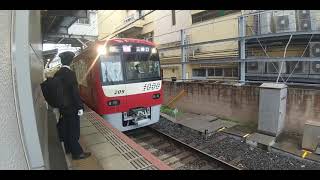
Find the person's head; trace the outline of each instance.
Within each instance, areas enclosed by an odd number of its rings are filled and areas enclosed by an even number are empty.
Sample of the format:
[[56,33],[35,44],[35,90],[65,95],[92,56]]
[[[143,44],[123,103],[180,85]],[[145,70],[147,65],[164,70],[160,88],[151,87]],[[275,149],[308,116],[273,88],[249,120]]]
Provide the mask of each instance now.
[[64,65],[65,65],[69,66],[71,63],[75,55],[74,53],[70,51],[65,51],[67,52],[60,53],[59,56],[61,60],[61,64]]

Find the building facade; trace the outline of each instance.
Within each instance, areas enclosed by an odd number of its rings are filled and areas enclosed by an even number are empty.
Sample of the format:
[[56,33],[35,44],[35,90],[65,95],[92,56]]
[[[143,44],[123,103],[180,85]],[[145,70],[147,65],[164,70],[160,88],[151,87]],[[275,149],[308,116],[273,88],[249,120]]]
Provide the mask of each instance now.
[[92,36],[96,36],[98,35],[97,22],[97,11],[95,10],[88,10],[88,17],[86,18],[80,18],[72,25],[68,28],[68,34],[75,35],[83,35]]
[[[209,65],[201,64],[199,60],[224,58],[233,57],[233,54],[237,52],[238,47],[237,42],[228,42],[217,44],[212,44],[205,46],[190,47],[185,51],[188,55],[188,61],[193,61],[189,65],[187,61],[182,74],[182,66],[181,49],[179,46],[181,43],[181,29],[185,29],[185,37],[189,43],[195,43],[214,40],[223,38],[236,37],[238,33],[237,17],[241,14],[241,11],[220,11],[190,10],[155,10],[157,11],[145,10],[141,11],[135,10],[119,10],[115,11],[109,10],[104,11],[98,11],[98,39],[104,39],[114,37],[125,37],[146,39],[154,42],[158,46],[164,79],[175,77],[178,79],[190,79],[223,78],[238,79],[237,64],[233,63],[228,63],[221,65]],[[227,49],[231,49],[227,53],[223,52]],[[178,46],[174,48],[167,47]],[[141,17],[141,19],[137,21]]]
[[[289,81],[308,83],[312,79],[317,79],[318,68],[319,64],[316,60],[319,52],[317,43],[319,28],[318,10],[270,10],[266,11],[244,10],[129,10],[105,11],[98,11],[98,39],[106,39],[116,37],[141,38],[153,41],[158,46],[164,80],[174,77],[178,79],[206,80],[241,81],[276,81],[280,79],[283,83]],[[302,63],[300,58],[305,58]]]
[[269,10],[271,11],[255,12],[246,16],[246,35],[248,38],[246,41],[246,59],[258,59],[259,61],[247,63],[246,70],[246,79],[254,81],[273,81],[299,83],[318,83],[320,76],[320,62],[318,61],[320,56],[320,11],[318,10]]

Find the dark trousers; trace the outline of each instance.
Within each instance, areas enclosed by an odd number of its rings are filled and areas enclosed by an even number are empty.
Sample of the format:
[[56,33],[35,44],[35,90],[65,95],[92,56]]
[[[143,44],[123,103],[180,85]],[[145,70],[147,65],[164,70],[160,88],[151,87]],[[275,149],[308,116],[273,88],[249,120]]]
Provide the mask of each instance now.
[[71,152],[72,156],[78,156],[83,153],[83,150],[81,146],[78,141],[79,141],[80,135],[80,117],[78,116],[76,111],[70,110],[62,110],[64,111],[60,111],[62,115],[62,123],[63,129],[62,127],[63,135],[62,140],[63,140],[66,153],[67,153]]

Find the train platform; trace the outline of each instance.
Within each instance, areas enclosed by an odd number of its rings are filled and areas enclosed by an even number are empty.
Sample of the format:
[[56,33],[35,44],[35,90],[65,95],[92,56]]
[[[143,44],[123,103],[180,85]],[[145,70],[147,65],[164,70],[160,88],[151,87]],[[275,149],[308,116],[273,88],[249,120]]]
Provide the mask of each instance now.
[[[66,161],[69,170],[171,170],[171,168],[150,153],[121,132],[114,128],[101,117],[89,108],[86,106],[84,114],[80,119],[80,139],[79,141],[85,151],[89,151],[93,154],[89,158],[81,160],[72,160],[71,155],[64,154]],[[56,116],[55,117],[57,121],[58,113],[55,111]]]

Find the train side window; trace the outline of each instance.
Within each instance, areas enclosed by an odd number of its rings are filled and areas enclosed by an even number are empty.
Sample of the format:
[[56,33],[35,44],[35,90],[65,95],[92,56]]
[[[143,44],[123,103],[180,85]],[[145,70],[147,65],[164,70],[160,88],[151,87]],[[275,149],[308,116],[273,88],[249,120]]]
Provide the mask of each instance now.
[[122,69],[122,65],[121,60],[119,55],[110,55],[107,57],[101,57],[101,68],[102,78],[103,84],[107,84],[111,85],[112,84],[116,84],[124,81]]
[[78,83],[83,86],[87,87],[88,86],[87,84],[87,80],[86,76],[88,68],[87,69],[87,64],[82,60],[78,61],[72,66],[74,66],[77,79]]

